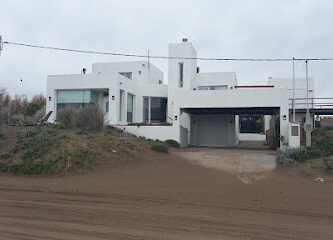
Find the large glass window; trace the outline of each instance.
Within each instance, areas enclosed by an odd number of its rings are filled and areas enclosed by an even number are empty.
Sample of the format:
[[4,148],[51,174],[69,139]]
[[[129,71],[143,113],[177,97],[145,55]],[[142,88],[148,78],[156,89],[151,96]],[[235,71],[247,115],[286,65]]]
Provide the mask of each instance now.
[[167,110],[167,98],[155,97],[144,97],[143,100],[143,121],[149,123],[155,123],[166,122]]
[[87,105],[92,104],[97,104],[98,102],[98,93],[94,91],[90,90],[58,90],[57,93],[57,108],[58,110],[63,109],[67,109],[76,110]]
[[63,109],[70,110],[68,109],[72,110],[76,110],[83,107],[87,105],[89,105],[89,103],[58,103],[57,105],[57,109],[59,110]]
[[127,122],[132,123],[133,121],[134,104],[134,95],[130,94],[128,94],[127,97]]

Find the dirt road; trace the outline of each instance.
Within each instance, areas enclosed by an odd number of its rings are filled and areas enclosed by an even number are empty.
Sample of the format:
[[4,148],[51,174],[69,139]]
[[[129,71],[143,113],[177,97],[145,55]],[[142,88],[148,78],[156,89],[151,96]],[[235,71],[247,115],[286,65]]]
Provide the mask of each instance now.
[[277,168],[264,179],[254,181],[250,184],[245,184],[234,175],[218,170],[192,164],[173,155],[152,154],[142,159],[117,169],[104,167],[91,173],[77,176],[46,177],[0,175],[0,239],[78,239],[82,240],[89,239],[288,239],[333,239],[333,178],[328,178],[325,184],[314,183],[312,177],[304,177]]

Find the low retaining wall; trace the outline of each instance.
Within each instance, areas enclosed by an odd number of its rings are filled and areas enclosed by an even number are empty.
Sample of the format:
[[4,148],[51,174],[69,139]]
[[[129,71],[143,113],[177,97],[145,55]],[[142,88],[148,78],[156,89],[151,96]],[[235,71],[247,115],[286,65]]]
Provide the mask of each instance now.
[[266,135],[262,134],[250,133],[239,133],[238,140],[241,141],[266,141]]
[[119,125],[114,126],[136,136],[139,136],[149,138],[154,140],[158,139],[159,140],[164,141],[168,139],[173,139],[177,141],[179,141],[176,137],[175,139],[173,126],[153,126],[155,125],[149,126],[135,126]]

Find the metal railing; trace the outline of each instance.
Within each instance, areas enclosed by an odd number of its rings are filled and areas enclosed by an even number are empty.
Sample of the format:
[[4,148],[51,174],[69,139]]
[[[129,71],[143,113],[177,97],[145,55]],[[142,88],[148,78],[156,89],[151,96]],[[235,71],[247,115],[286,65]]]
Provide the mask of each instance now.
[[[318,97],[316,98],[308,98],[308,105],[309,109],[322,109],[333,108],[333,97]],[[291,109],[293,105],[293,99],[295,102],[294,101],[295,106],[295,109],[306,109],[307,102],[307,98],[296,98],[294,99],[290,98],[289,101],[289,105]]]

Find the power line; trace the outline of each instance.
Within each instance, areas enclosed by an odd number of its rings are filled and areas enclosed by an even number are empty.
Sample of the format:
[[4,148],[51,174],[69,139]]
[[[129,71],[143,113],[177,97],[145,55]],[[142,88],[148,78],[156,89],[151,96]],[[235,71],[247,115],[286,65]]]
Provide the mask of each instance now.
[[[188,57],[166,56],[150,55],[149,58],[158,59],[171,59],[190,60],[194,60],[217,61],[251,61],[274,62],[281,61],[279,62],[306,61],[333,61],[333,58],[216,58],[194,57]],[[120,56],[129,57],[144,58],[148,58],[148,55],[132,54],[124,53],[108,52],[100,51],[84,50],[64,48],[47,46],[37,45],[22,43],[6,41],[2,45],[6,44],[19,46],[35,48],[52,50],[72,52],[78,53],[93,54],[105,55]]]

